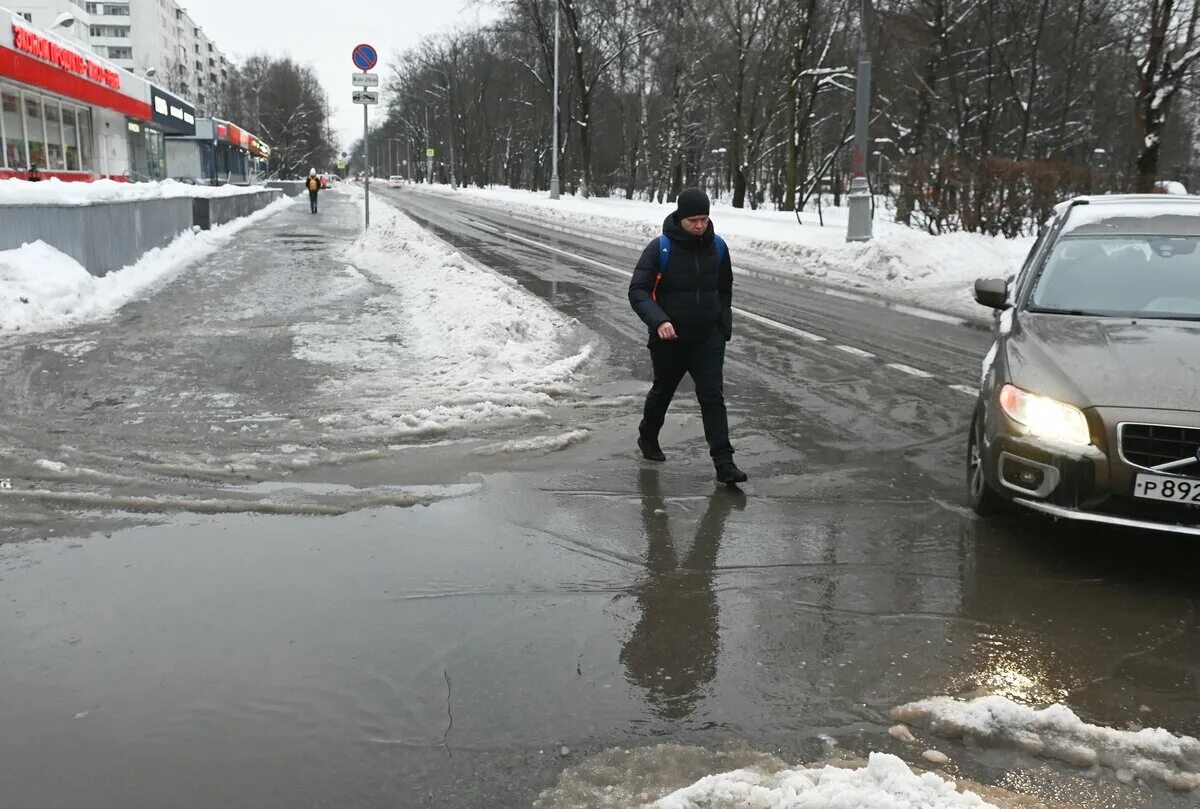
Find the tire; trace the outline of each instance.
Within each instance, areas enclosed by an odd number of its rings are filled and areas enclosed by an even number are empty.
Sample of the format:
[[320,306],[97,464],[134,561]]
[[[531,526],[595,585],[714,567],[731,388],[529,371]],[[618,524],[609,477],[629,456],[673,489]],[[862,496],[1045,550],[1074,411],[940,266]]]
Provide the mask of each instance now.
[[1008,511],[1011,507],[1008,501],[995,491],[987,480],[982,458],[982,448],[984,432],[984,416],[982,408],[978,408],[973,419],[969,435],[966,457],[966,490],[968,505],[978,515],[985,518],[999,515]]

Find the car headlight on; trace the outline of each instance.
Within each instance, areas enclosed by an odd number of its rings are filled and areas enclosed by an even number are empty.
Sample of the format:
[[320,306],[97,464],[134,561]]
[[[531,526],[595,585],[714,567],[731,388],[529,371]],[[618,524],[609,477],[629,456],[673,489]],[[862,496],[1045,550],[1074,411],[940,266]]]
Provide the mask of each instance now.
[[1065,443],[1085,446],[1091,444],[1090,430],[1083,412],[1076,407],[1042,396],[1022,390],[1011,384],[1006,384],[1001,390],[999,400],[1001,408],[1010,418],[1026,427],[1032,436]]

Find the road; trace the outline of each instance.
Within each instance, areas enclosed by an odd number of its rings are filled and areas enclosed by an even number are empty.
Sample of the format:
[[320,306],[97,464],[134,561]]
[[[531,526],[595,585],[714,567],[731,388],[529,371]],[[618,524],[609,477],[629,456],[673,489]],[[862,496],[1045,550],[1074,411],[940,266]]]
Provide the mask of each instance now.
[[[1119,727],[1135,723],[1200,734],[1196,550],[1187,543],[1110,533],[1079,533],[1033,519],[986,525],[962,508],[964,434],[987,333],[972,325],[787,281],[733,244],[738,315],[727,364],[727,394],[739,464],[753,476],[742,492],[713,486],[695,405],[683,390],[663,438],[670,462],[647,466],[632,452],[638,397],[649,379],[644,328],[627,308],[625,282],[635,249],[601,232],[590,237],[437,196],[385,190],[377,192],[467,256],[509,277],[579,323],[597,348],[586,392],[552,413],[555,430],[586,426],[592,438],[554,454],[492,458],[444,440],[375,444],[323,429],[325,368],[294,356],[296,324],[336,328],[379,290],[343,284],[332,270],[357,232],[355,207],[334,196],[315,220],[294,208],[259,227],[244,245],[97,326],[0,343],[4,402],[5,544],[1,544],[0,775],[7,807],[529,806],[563,771],[612,746],[741,744],[799,762],[884,749],[914,760],[914,750],[888,737],[890,707],[936,694],[1002,693],[1031,703],[1067,702],[1089,721]],[[1078,775],[1040,760],[942,742],[958,773],[1084,807],[1184,807],[1190,797]],[[470,439],[522,436],[528,427],[503,426]]]

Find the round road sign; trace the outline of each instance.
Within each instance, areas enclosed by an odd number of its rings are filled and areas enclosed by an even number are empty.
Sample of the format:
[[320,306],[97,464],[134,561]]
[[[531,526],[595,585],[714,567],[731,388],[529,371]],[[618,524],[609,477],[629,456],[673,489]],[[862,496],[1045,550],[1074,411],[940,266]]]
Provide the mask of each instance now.
[[352,59],[354,66],[363,71],[368,71],[375,67],[377,63],[377,53],[373,46],[364,43],[356,46],[352,53]]

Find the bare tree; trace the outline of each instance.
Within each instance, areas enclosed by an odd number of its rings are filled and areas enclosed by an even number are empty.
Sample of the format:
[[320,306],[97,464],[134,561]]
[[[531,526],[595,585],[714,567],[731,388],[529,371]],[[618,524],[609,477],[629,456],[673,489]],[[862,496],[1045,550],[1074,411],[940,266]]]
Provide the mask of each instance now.
[[1138,81],[1135,104],[1135,130],[1138,140],[1137,174],[1136,187],[1139,192],[1151,192],[1158,177],[1163,134],[1173,104],[1186,80],[1192,73],[1200,56],[1200,44],[1197,40],[1197,25],[1200,20],[1200,4],[1193,0],[1146,0],[1134,10],[1142,24],[1132,44],[1138,50],[1137,69]]

